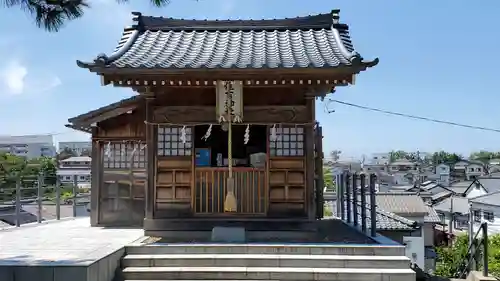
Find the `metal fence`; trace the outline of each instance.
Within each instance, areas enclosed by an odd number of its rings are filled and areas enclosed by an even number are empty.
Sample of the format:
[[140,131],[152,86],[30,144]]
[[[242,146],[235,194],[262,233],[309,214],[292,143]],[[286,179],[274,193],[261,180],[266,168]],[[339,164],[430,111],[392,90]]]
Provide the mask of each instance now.
[[90,211],[90,184],[87,179],[84,183],[79,176],[73,175],[69,181],[61,181],[58,176],[41,174],[37,176],[12,178],[7,181],[5,179],[0,185],[0,230],[14,226],[18,227],[24,224],[31,223],[39,223],[49,220],[59,220],[66,217],[88,216]]
[[[365,233],[370,229],[370,236],[375,237],[377,228],[376,223],[376,185],[377,179],[375,174],[366,174],[348,173],[346,172],[336,176],[336,184],[337,192],[329,194],[325,193],[324,197],[325,201],[336,201],[336,213],[338,217],[347,223],[359,228]],[[368,221],[370,224],[368,227]]]

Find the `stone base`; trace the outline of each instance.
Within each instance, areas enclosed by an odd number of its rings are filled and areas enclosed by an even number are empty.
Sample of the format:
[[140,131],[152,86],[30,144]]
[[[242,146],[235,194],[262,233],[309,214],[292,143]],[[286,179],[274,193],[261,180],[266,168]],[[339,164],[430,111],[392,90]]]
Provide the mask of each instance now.
[[246,241],[245,228],[241,227],[214,227],[212,230],[211,241],[214,242],[226,242],[243,243]]

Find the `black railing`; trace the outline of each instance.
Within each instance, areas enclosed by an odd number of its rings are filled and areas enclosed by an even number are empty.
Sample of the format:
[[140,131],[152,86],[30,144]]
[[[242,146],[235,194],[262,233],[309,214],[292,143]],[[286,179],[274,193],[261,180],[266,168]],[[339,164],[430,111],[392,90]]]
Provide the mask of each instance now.
[[[337,214],[342,220],[356,227],[360,225],[362,232],[367,233],[367,220],[369,217],[370,223],[370,236],[375,237],[376,233],[376,174],[368,174],[344,173],[337,176],[336,181],[336,185],[337,191],[335,201],[336,199]],[[369,203],[367,203],[367,196],[369,199]]]
[[8,182],[2,182],[0,185],[0,230],[12,226],[18,227],[27,223],[40,223],[47,220],[59,220],[66,217],[88,216],[89,212],[88,207],[90,200],[90,187],[78,181],[78,175],[70,176],[71,180],[61,182],[60,178],[56,176],[49,176],[39,175],[29,179],[19,177]]
[[[466,257],[463,264],[459,268],[459,272],[457,272],[457,278],[464,278],[472,269],[472,267],[479,268],[481,267],[481,259],[482,261],[482,270],[483,276],[487,277],[489,275],[488,260],[488,227],[486,222],[483,222],[478,230],[473,237],[468,238],[473,240],[470,242],[466,253]],[[481,234],[481,237],[478,235]]]

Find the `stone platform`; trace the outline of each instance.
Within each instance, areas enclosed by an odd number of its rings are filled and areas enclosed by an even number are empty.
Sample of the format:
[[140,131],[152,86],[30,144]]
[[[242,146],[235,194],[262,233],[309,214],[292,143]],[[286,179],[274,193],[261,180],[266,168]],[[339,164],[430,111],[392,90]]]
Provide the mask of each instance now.
[[104,228],[100,227],[90,227],[90,218],[76,218],[57,221],[50,221],[39,224],[24,225],[19,228],[12,228],[0,230],[0,280],[5,281],[87,281],[110,281],[124,253],[124,246],[139,240],[143,240],[143,229]]

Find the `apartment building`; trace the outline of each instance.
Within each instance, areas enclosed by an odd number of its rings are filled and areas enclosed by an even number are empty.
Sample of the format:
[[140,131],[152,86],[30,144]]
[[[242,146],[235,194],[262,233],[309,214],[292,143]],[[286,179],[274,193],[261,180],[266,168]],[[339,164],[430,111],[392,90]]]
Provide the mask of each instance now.
[[74,183],[75,177],[78,185],[90,185],[91,181],[91,158],[84,156],[80,156],[78,157],[71,157],[67,159],[60,161],[60,166],[58,167],[57,174],[59,178],[62,183]]
[[75,152],[76,156],[81,156],[84,151],[91,151],[91,142],[89,141],[74,141],[72,142],[59,142],[58,145],[58,151],[60,152],[64,150],[65,149],[70,149]]
[[0,152],[6,152],[18,156],[22,156],[30,159],[44,156],[47,157],[55,157],[56,153],[56,148],[55,148],[52,135],[35,135],[13,136],[4,136],[0,136]]

